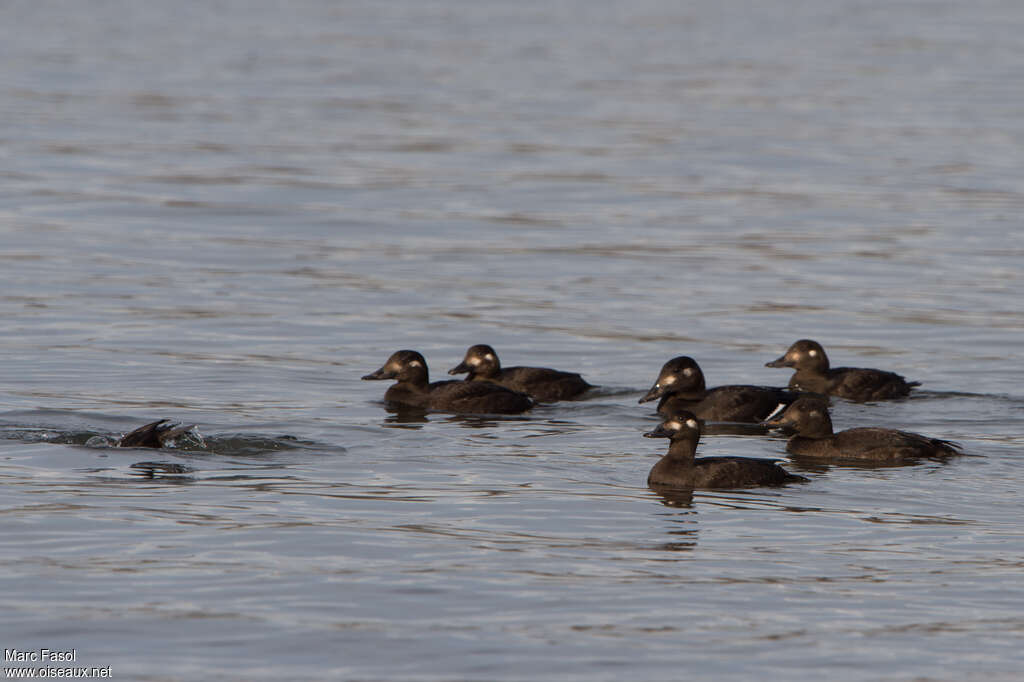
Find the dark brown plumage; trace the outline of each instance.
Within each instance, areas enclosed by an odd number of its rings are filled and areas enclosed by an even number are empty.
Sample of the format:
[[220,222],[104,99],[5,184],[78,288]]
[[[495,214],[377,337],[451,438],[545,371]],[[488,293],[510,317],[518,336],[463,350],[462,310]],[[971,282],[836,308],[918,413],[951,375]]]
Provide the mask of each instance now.
[[426,361],[420,353],[410,350],[401,350],[392,354],[380,369],[361,378],[365,380],[394,379],[398,382],[388,388],[383,399],[393,407],[457,413],[492,414],[518,414],[530,409],[535,404],[529,396],[489,382],[445,381],[430,383]]
[[711,457],[696,459],[695,454],[701,433],[699,422],[694,414],[684,411],[667,419],[653,431],[644,434],[645,437],[667,437],[671,440],[668,452],[654,465],[649,474],[648,485],[652,487],[691,488],[730,488],[775,485],[808,480],[803,477],[791,474],[771,460],[739,457]]
[[862,402],[907,397],[913,387],[919,386],[920,382],[908,382],[901,376],[893,372],[866,368],[830,368],[829,360],[822,346],[813,340],[803,339],[792,344],[785,354],[776,360],[766,363],[767,367],[791,367],[797,369],[789,382],[790,389],[837,396],[848,400]]
[[822,459],[896,464],[924,459],[944,459],[961,453],[957,445],[949,441],[932,438],[914,433],[877,427],[855,428],[834,433],[827,406],[823,400],[814,398],[802,398],[790,406],[777,418],[765,424],[771,427],[776,427],[795,433],[789,440],[786,448],[788,452],[798,455]]
[[526,393],[539,402],[550,402],[575,398],[593,387],[578,374],[548,368],[521,366],[502,368],[497,355],[493,348],[485,344],[480,344],[469,347],[462,362],[447,372],[451,375],[468,373],[466,381],[489,381],[516,391]]
[[144,425],[123,436],[116,444],[120,447],[141,447],[160,448],[174,439],[194,428],[194,424],[183,426],[177,423],[171,423],[166,418]]
[[797,393],[778,388],[746,385],[729,385],[707,389],[704,376],[696,361],[687,356],[680,356],[666,362],[662,368],[654,385],[639,402],[644,403],[660,397],[657,412],[663,416],[670,416],[684,410],[691,412],[702,421],[758,423],[777,410],[780,405],[788,405],[799,397]]

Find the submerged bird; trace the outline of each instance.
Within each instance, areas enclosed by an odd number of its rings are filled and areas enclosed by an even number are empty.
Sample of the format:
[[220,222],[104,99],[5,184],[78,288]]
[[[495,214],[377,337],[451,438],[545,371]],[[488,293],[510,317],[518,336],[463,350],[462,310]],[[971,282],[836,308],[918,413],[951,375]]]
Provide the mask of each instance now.
[[123,436],[117,441],[116,446],[121,447],[140,447],[161,448],[176,438],[186,433],[196,426],[192,424],[183,426],[177,423],[173,423],[166,419],[162,419],[142,426]]
[[669,451],[651,469],[647,484],[652,487],[693,488],[730,488],[785,484],[790,482],[807,481],[804,477],[792,474],[771,460],[741,457],[709,457],[696,459],[695,454],[701,433],[699,422],[694,414],[684,411],[668,418],[654,430],[643,435],[647,437],[665,437],[670,439]]
[[813,340],[804,339],[794,342],[784,355],[773,361],[766,363],[767,367],[791,367],[797,370],[789,381],[789,388],[810,392],[841,397],[853,401],[863,402],[904,397],[908,395],[913,387],[919,386],[920,382],[908,382],[901,376],[892,372],[867,368],[830,368],[829,361],[822,346]]
[[959,446],[949,441],[932,438],[914,433],[878,427],[854,428],[834,433],[826,402],[817,398],[801,398],[786,409],[779,417],[767,422],[766,426],[778,428],[795,434],[788,441],[786,450],[793,454],[824,459],[896,464],[925,458],[942,459],[961,454]]
[[418,351],[401,350],[392,354],[381,368],[361,378],[365,380],[378,380],[395,379],[396,383],[387,389],[383,400],[395,407],[458,413],[495,414],[517,414],[533,408],[534,402],[528,395],[488,382],[472,382],[451,380],[430,383],[425,359]]
[[541,367],[518,366],[502,368],[496,352],[490,345],[479,344],[469,347],[462,362],[447,372],[451,375],[468,373],[466,381],[489,381],[529,395],[538,402],[550,402],[578,397],[593,386],[586,382],[579,374]]
[[667,361],[660,371],[654,386],[638,401],[642,403],[660,398],[657,410],[662,416],[669,416],[683,410],[690,411],[699,419],[705,421],[758,423],[770,416],[781,406],[789,405],[800,396],[796,393],[779,388],[745,385],[729,385],[707,389],[703,373],[697,363],[690,356],[680,356]]

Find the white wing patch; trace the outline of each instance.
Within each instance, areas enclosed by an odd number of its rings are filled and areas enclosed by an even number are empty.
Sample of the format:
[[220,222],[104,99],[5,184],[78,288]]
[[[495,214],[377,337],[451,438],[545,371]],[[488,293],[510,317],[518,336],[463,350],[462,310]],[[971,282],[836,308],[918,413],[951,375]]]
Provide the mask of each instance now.
[[764,420],[765,421],[769,420],[775,417],[785,410],[787,404],[783,403],[779,403],[773,410],[770,414],[765,417]]

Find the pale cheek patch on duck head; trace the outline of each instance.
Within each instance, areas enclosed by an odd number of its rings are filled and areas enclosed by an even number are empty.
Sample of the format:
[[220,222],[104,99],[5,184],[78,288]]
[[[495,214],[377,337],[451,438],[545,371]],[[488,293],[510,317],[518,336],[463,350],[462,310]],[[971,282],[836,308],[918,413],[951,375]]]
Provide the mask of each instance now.
[[813,358],[818,356],[818,351],[814,349],[812,349],[808,351],[808,355]]
[[484,360],[486,360],[490,362],[495,362],[496,358],[493,354],[489,353],[484,356]]
[[478,357],[474,356],[466,359],[466,364],[471,365],[469,366],[475,367],[479,366],[483,361]]
[[693,419],[688,419],[686,422],[686,426],[690,428],[691,429],[696,429],[700,426],[699,425],[697,421]]
[[657,385],[660,386],[664,385],[666,386],[671,385],[677,382],[677,378],[673,375],[667,375],[660,380]]
[[691,368],[686,368],[683,372],[682,371],[683,375],[689,377],[693,375],[693,369]]

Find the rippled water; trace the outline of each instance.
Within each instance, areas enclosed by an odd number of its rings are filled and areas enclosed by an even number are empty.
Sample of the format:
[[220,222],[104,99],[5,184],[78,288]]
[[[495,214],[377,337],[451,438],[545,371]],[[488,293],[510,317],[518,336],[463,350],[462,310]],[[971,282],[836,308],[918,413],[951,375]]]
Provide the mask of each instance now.
[[[1024,147],[1024,10],[1017,2],[619,3],[309,2],[13,2],[0,7],[0,314],[0,528],[4,648],[76,648],[78,665],[111,666],[114,679],[931,679],[1015,679],[1024,661],[1024,524],[1020,523],[1022,386]],[[685,353],[698,359],[710,383],[785,384],[789,373],[762,366],[801,336],[822,341],[836,365],[882,366],[924,384],[906,401],[834,407],[836,427],[895,426],[961,442],[969,455],[949,463],[878,469],[790,467],[813,480],[783,489],[696,492],[692,500],[664,500],[643,485],[665,442],[640,437],[655,421],[651,406],[636,404],[667,358]],[[592,397],[501,420],[436,415],[403,422],[382,407],[383,383],[358,380],[400,347],[423,351],[437,380],[476,342],[495,345],[506,365],[538,364],[580,371],[600,388]],[[161,416],[196,424],[207,445],[158,451],[95,445]],[[781,458],[785,442],[771,437],[707,435],[699,452]]]

